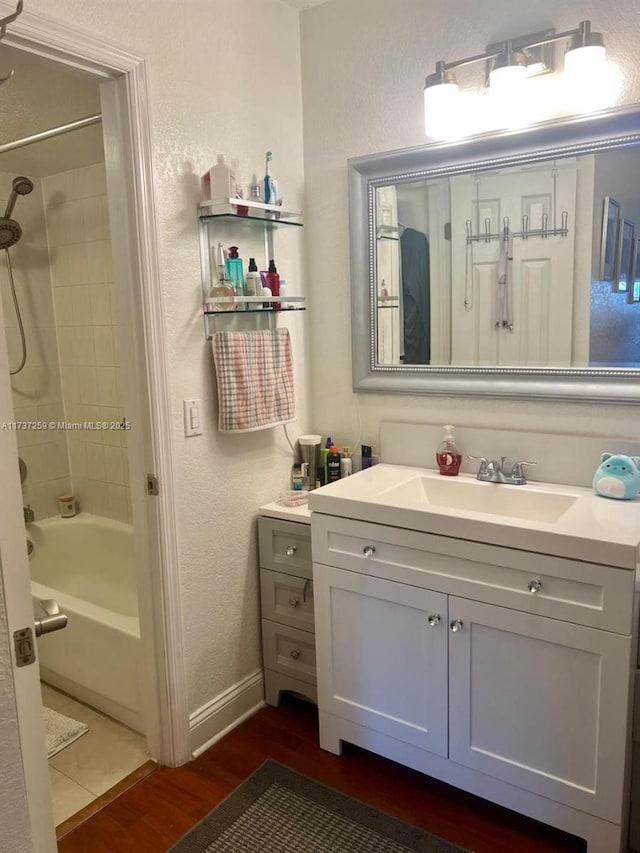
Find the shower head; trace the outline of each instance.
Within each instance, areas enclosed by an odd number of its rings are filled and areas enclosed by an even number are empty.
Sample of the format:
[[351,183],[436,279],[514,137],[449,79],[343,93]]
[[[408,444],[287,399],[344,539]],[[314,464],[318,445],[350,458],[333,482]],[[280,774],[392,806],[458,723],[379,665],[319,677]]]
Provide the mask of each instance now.
[[16,243],[17,243],[22,234],[22,230],[19,224],[14,220],[4,217],[6,218],[0,218],[0,250],[8,249]]
[[13,179],[11,195],[10,195],[5,213],[5,219],[10,219],[18,195],[28,195],[34,188],[34,184],[29,178],[22,176],[18,176]]

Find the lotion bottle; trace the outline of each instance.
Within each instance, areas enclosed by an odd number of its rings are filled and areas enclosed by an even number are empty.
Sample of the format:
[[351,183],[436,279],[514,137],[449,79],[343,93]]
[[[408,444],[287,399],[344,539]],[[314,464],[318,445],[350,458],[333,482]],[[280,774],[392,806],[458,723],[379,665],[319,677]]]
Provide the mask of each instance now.
[[249,258],[249,264],[247,273],[245,279],[245,288],[247,296],[258,296],[261,294],[262,284],[260,275],[256,263],[255,258]]
[[340,474],[341,478],[351,475],[353,473],[352,462],[350,455],[350,449],[346,445],[343,449],[342,456],[340,462]]
[[448,476],[458,476],[462,458],[461,454],[455,442],[453,434],[454,425],[447,425],[444,427],[445,433],[443,440],[437,449],[436,460],[441,475]]
[[[270,258],[267,275],[267,285],[271,291],[272,296],[276,297],[280,295],[280,290],[279,286],[280,280],[274,260]],[[281,302],[272,302],[272,309],[277,310],[281,308]]]

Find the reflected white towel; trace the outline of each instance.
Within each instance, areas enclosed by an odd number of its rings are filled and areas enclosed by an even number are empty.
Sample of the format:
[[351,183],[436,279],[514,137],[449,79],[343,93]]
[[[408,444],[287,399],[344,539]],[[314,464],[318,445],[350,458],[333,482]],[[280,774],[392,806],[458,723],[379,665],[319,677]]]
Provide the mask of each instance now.
[[213,336],[212,345],[217,379],[219,408],[218,427],[221,432],[249,432],[269,428],[295,420],[295,404],[290,336],[287,329],[258,331],[234,331],[218,332]]
[[501,235],[500,244],[500,252],[498,266],[498,280],[496,306],[496,327],[503,327],[513,331],[512,286],[513,236],[510,228],[505,227]]

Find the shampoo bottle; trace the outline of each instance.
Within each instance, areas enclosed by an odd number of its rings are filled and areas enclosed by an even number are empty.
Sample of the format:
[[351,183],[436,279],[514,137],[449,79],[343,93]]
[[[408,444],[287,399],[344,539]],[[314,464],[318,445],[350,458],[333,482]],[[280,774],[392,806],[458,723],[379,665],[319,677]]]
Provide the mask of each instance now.
[[332,446],[329,450],[327,457],[327,469],[328,481],[329,483],[338,481],[341,477],[341,459],[339,450],[336,446]]
[[462,457],[455,442],[453,435],[454,426],[450,425],[444,426],[445,434],[443,440],[437,450],[436,459],[439,469],[441,475],[450,476],[457,476],[460,468]]
[[257,268],[255,258],[250,258],[248,269],[245,280],[245,291],[247,296],[258,296],[261,294],[262,284],[260,275]]
[[[269,260],[269,265],[267,275],[267,285],[271,292],[272,296],[276,297],[280,295],[279,284],[280,280],[274,260]],[[281,308],[281,302],[272,302],[272,309],[277,310]]]
[[242,260],[239,256],[237,246],[231,246],[228,251],[228,255],[225,261],[225,267],[227,276],[239,297],[245,294],[243,269],[242,266]]

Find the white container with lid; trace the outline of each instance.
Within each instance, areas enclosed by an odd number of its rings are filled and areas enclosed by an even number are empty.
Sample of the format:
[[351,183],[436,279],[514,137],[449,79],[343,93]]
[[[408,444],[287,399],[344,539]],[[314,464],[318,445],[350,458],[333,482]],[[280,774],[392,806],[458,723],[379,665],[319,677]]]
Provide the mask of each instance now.
[[237,184],[235,173],[229,163],[226,155],[218,155],[216,165],[211,168],[203,177],[203,193],[205,201],[215,201],[219,202],[228,199],[236,198]]

